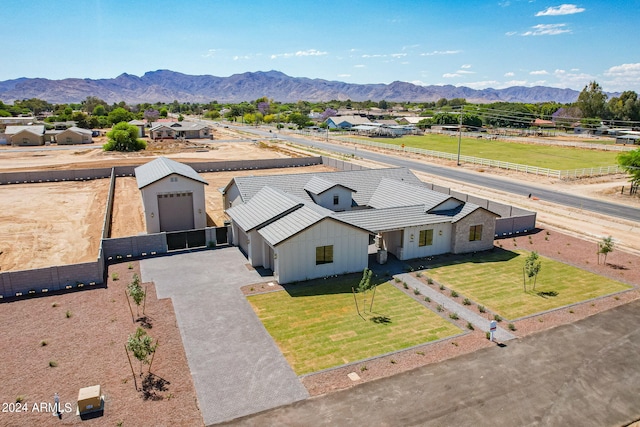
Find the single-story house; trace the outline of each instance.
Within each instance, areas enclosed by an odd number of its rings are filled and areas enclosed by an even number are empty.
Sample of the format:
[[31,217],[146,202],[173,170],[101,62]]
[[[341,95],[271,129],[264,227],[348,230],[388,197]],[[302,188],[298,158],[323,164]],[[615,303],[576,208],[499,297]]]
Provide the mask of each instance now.
[[194,169],[187,165],[162,157],[160,157],[152,161],[136,168],[135,173],[138,187],[141,193],[147,232],[149,234],[162,232],[188,230],[205,228],[207,223],[205,204],[204,185],[209,185]]
[[397,120],[398,124],[409,125],[416,125],[421,121],[429,118],[427,117],[426,117],[406,116],[408,117],[403,117]]
[[45,125],[30,125],[24,126],[20,125],[18,126],[7,126],[5,132],[7,143],[16,146],[33,146],[44,145],[45,141],[44,139],[45,129]]
[[350,129],[355,126],[360,125],[367,125],[372,123],[368,118],[359,116],[339,116],[337,117],[331,117],[327,118],[325,122],[330,129],[334,129],[338,128],[343,129]]
[[183,122],[154,122],[149,129],[149,134],[151,139],[175,139],[179,138],[192,139],[196,139],[211,138],[211,132],[209,127],[200,123],[188,122],[183,121]]
[[128,122],[128,124],[136,126],[138,129],[138,137],[141,138],[146,136],[145,133],[146,121],[144,120],[132,120]]
[[637,145],[640,144],[640,134],[636,133],[632,133],[631,132],[627,133],[623,133],[616,136],[616,138],[615,142],[618,144],[633,144]]
[[93,142],[92,136],[93,132],[88,129],[79,128],[74,126],[60,132],[55,136],[55,140],[58,145],[75,144],[89,144]]
[[493,247],[496,214],[481,207],[429,189],[405,167],[354,171],[268,176],[236,177],[222,190],[225,209],[231,220],[232,243],[242,249],[252,265],[273,269],[274,275],[280,283],[284,283],[360,271],[368,265],[369,244],[370,236],[375,236],[378,259],[383,263],[389,252],[401,260],[448,253],[462,253],[486,250]]

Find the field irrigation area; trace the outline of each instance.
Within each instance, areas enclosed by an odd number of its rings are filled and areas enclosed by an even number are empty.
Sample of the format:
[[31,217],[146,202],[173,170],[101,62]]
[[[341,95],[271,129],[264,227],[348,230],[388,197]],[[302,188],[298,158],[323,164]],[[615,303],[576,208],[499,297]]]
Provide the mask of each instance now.
[[[469,156],[557,170],[566,170],[612,166],[617,164],[616,158],[619,153],[608,151],[602,151],[589,149],[525,143],[462,137],[461,143],[461,155]],[[400,138],[360,138],[367,141],[373,141],[401,146],[411,147],[453,154],[458,152],[458,138],[446,135],[432,134],[427,134],[422,136],[404,136]]]

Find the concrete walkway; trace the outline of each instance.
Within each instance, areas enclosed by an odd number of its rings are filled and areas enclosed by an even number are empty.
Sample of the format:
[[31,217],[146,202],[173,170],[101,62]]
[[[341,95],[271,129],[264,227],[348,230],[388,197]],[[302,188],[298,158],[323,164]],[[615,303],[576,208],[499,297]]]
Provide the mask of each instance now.
[[218,423],[308,398],[307,392],[254,312],[240,290],[241,286],[266,281],[257,272],[246,267],[247,259],[234,247],[140,260],[142,280],[155,282],[158,298],[171,298],[205,425]]
[[[394,276],[407,283],[410,288],[418,288],[422,294],[441,305],[450,312],[455,312],[461,318],[473,324],[474,328],[484,331],[489,331],[491,321],[472,311],[463,305],[458,303],[453,299],[446,296],[419,280],[414,276],[408,273],[404,273],[396,276]],[[499,326],[494,335],[495,340],[499,342],[505,342],[516,338],[517,337]]]

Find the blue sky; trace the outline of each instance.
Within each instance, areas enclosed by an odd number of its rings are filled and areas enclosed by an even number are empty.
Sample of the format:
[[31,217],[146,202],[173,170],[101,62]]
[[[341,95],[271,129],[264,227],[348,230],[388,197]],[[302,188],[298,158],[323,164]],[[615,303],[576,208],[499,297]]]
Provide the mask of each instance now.
[[453,1],[404,0],[242,1],[210,0],[125,0],[1,0],[3,23],[0,27],[0,38],[3,42],[0,81],[21,77],[68,78],[113,78],[124,72],[139,76],[150,70],[167,69],[188,74],[224,76],[251,71],[277,70],[296,77],[318,78],[355,83],[389,83],[396,80],[422,84],[466,86],[478,89],[540,85],[581,90],[590,80],[595,80],[607,91],[633,90],[640,93],[640,0],[563,2],[543,0]]

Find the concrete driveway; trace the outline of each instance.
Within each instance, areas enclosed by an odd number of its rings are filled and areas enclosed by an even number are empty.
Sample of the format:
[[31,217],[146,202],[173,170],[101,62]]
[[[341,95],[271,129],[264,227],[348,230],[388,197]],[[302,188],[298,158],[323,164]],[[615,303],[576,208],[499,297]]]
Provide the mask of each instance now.
[[582,320],[522,339],[509,341],[506,347],[494,347],[391,377],[363,384],[350,389],[299,402],[229,423],[233,425],[260,426],[341,426],[356,425],[379,426],[592,426],[623,426],[640,419],[640,329],[637,322],[640,317],[640,300]]
[[291,403],[308,397],[308,393],[292,370],[240,291],[241,286],[265,281],[257,272],[246,267],[247,260],[236,247],[226,248],[140,260],[142,280],[155,282],[158,298],[171,298],[205,425],[213,424]]

